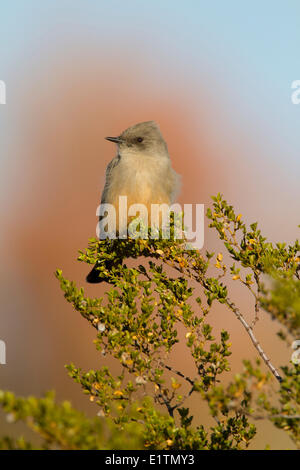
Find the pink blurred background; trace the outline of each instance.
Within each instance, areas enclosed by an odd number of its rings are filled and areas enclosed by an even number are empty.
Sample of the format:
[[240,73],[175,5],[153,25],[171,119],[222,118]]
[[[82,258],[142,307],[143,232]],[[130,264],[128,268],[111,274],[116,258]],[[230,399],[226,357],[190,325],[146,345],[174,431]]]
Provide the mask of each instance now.
[[[1,388],[11,390],[20,395],[40,395],[46,390],[55,388],[59,400],[68,399],[91,415],[96,411],[64,371],[64,365],[71,362],[85,370],[103,365],[105,360],[97,354],[93,345],[95,331],[65,301],[53,273],[58,267],[91,295],[102,295],[106,287],[85,285],[87,266],[76,261],[78,249],[86,248],[89,237],[95,236],[96,212],[104,180],[105,167],[115,153],[115,147],[103,139],[107,135],[115,135],[134,123],[147,120],[157,121],[167,142],[175,170],[182,175],[182,190],[178,202],[211,204],[210,196],[221,192],[249,222],[258,221],[263,233],[272,241],[293,241],[299,234],[299,140],[295,131],[300,110],[290,103],[290,84],[298,70],[293,61],[286,58],[286,49],[293,43],[297,24],[277,7],[271,21],[264,9],[258,19],[254,10],[249,11],[250,26],[244,30],[239,23],[244,13],[238,8],[233,19],[228,11],[218,11],[217,17],[207,5],[202,12],[197,2],[190,2],[184,7],[177,2],[168,10],[155,1],[151,10],[145,4],[137,14],[134,1],[129,8],[131,16],[119,1],[98,8],[91,2],[67,2],[47,2],[42,7],[36,2],[12,2],[15,7],[1,7],[6,26],[6,47],[0,58],[0,76],[7,84],[7,104],[0,108],[1,140],[1,216],[2,224],[0,337],[7,345],[7,365],[0,366]],[[241,326],[225,308],[216,306],[208,319],[217,332],[224,328],[231,334],[233,372],[239,372],[243,358],[256,358],[256,353]],[[263,313],[257,327],[257,334],[277,368],[289,361],[291,352],[275,335],[278,327]],[[258,422],[259,432],[251,448],[263,448],[268,442],[273,449],[294,448],[285,434],[264,422]],[[291,32],[283,48],[278,50],[280,65],[270,53],[277,23]],[[237,296],[243,311],[250,315],[253,308],[248,296],[232,284],[232,297]],[[221,247],[214,233],[206,229],[204,249],[219,251]],[[172,359],[175,366],[193,370],[180,347]],[[0,424],[1,432],[14,433],[24,428],[6,423],[2,412]],[[199,419],[213,425],[204,406],[199,406]],[[21,24],[18,41],[14,33]],[[184,13],[184,24],[179,23]]]

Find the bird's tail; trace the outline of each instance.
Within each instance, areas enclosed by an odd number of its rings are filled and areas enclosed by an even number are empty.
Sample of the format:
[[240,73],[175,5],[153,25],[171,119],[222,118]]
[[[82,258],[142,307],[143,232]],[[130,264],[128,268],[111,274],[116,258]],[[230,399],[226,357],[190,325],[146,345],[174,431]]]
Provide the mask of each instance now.
[[100,283],[104,281],[104,279],[99,276],[99,271],[97,268],[98,265],[96,264],[86,277],[86,282],[89,283],[93,284]]
[[[111,271],[113,267],[117,267],[118,265],[122,264],[122,260],[107,260],[103,263],[104,262],[99,263],[99,262],[95,264],[93,268],[89,273],[86,278],[86,283],[97,284],[105,281],[109,282],[108,278],[107,277],[103,271],[103,267],[104,267],[104,271],[108,271],[109,273]],[[102,268],[100,271],[100,264]]]

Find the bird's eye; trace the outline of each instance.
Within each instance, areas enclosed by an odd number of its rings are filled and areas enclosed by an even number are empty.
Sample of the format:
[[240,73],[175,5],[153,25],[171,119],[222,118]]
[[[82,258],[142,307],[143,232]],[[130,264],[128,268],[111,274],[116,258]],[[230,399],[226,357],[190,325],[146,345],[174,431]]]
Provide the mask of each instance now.
[[137,140],[139,143],[143,142],[143,138],[142,137],[138,137]]

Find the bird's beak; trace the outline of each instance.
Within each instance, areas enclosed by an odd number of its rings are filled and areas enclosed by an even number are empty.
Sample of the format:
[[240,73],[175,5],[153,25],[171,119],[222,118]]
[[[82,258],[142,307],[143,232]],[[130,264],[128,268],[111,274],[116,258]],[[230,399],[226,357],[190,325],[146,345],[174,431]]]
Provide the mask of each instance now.
[[106,137],[105,139],[112,142],[119,144],[120,144],[124,141],[119,137]]

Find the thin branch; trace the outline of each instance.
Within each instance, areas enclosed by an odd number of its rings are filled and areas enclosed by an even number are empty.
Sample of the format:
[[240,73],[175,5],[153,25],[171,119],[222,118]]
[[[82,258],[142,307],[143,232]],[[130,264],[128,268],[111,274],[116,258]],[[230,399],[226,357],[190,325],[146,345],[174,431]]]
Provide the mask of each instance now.
[[[247,332],[253,344],[257,350],[259,354],[265,363],[277,380],[278,380],[280,384],[283,380],[281,376],[277,370],[273,365],[255,336],[252,328],[247,322],[237,307],[227,298],[225,304],[231,309],[238,319],[242,324]],[[189,269],[186,269],[185,271],[189,278],[194,280],[200,283],[206,289],[208,289],[206,283],[205,279],[201,274],[197,273],[191,273]],[[174,268],[179,271],[178,267],[175,263],[171,265],[166,258],[162,260]]]
[[252,418],[256,420],[275,419],[285,419],[289,420],[296,419],[300,419],[300,415],[287,415],[279,413],[280,414],[267,415],[269,414],[257,414],[251,413],[245,410],[241,409],[242,410],[236,410],[240,413],[247,416]]
[[166,364],[162,364],[165,368],[177,375],[179,376],[188,382],[193,386],[194,386],[195,381],[193,380],[189,377],[184,375],[184,374],[177,370],[173,368],[173,367]]
[[256,338],[251,327],[247,322],[239,310],[234,304],[234,303],[229,301],[229,299],[226,299],[225,303],[233,312],[235,314],[237,318],[242,324],[246,330],[252,342],[263,360],[272,373],[281,384],[283,380],[276,368],[273,366],[270,360],[264,351],[259,342]]

